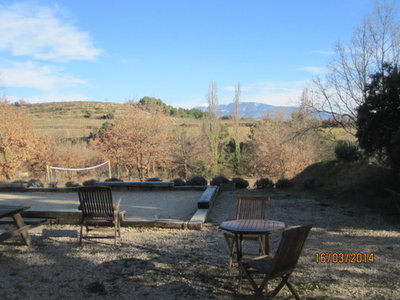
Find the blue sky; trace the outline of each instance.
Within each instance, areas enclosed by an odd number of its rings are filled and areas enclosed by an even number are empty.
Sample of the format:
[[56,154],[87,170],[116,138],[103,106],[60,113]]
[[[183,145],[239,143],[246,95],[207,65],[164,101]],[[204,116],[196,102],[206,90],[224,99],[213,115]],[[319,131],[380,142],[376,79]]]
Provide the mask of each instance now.
[[156,97],[176,107],[194,107],[206,103],[206,95],[211,79],[217,83],[220,104],[232,102],[234,95],[234,85],[240,82],[242,89],[241,101],[253,101],[276,105],[298,105],[301,91],[315,75],[323,75],[327,62],[331,59],[333,46],[338,41],[348,43],[354,29],[375,6],[375,0],[283,0],[279,1],[261,0],[186,0],[152,1],[120,0],[116,1],[98,0],[40,0],[27,2],[0,0],[0,93],[11,101],[23,99],[29,102],[70,101],[82,100],[93,101],[124,102],[128,100],[138,100],[144,96]]

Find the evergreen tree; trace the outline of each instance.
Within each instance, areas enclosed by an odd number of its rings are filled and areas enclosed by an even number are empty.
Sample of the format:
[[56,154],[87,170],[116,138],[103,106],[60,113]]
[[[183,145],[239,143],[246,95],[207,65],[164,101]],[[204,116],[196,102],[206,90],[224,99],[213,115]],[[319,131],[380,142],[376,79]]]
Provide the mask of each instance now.
[[386,64],[384,70],[373,75],[370,84],[368,84],[366,90],[367,96],[364,104],[360,105],[358,109],[357,128],[357,137],[362,148],[370,155],[377,154],[380,158],[384,159],[388,158],[391,165],[395,170],[400,170],[399,153],[400,145],[400,73],[397,65],[390,65]]

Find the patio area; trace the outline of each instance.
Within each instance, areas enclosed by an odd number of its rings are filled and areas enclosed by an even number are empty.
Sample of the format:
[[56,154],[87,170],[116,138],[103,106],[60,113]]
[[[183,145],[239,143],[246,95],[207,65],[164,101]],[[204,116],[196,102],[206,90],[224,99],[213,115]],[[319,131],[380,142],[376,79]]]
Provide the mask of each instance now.
[[[234,217],[235,195],[238,191],[220,193],[209,215],[209,221],[201,231],[165,229],[123,228],[121,239],[117,247],[113,247],[113,240],[96,239],[83,242],[83,246],[79,247],[77,241],[78,226],[45,226],[32,230],[32,248],[25,247],[19,237],[0,243],[0,266],[2,270],[0,298],[5,299],[48,298],[71,299],[153,299],[161,296],[166,299],[253,299],[250,286],[245,286],[242,294],[237,293],[237,268],[227,269],[227,249],[222,231],[217,230],[221,222]],[[400,291],[394,287],[400,280],[400,263],[398,259],[400,234],[399,226],[387,223],[378,215],[368,210],[345,204],[324,202],[307,195],[287,192],[270,194],[272,199],[269,204],[268,218],[285,222],[289,225],[313,223],[314,225],[291,280],[300,296],[321,299],[331,298],[338,299],[393,299],[400,298]],[[375,253],[375,263],[338,264],[316,263],[316,253],[352,252]],[[279,238],[279,233],[271,234],[271,249],[275,251]],[[288,297],[290,293],[285,287],[278,295],[277,299]],[[260,192],[248,190],[240,192],[257,195],[267,195]]]

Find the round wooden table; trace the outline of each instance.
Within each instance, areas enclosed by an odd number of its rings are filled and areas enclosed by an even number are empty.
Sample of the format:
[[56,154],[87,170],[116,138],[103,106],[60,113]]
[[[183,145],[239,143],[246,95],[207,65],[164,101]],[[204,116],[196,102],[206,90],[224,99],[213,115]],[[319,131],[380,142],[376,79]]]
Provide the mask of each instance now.
[[269,220],[261,219],[239,219],[222,222],[218,228],[232,233],[235,235],[236,242],[237,260],[239,264],[242,258],[243,239],[243,235],[248,234],[261,235],[265,235],[265,251],[267,255],[269,252],[269,242],[268,235],[273,232],[282,231],[285,227],[285,223],[278,221]]

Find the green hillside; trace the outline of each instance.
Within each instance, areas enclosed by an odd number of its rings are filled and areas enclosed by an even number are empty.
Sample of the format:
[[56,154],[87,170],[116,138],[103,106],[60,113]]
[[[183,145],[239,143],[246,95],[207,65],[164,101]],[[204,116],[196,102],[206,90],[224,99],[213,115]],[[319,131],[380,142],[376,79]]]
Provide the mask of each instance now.
[[[119,103],[93,102],[54,102],[48,103],[26,104],[19,106],[32,121],[35,131],[41,136],[47,135],[64,138],[70,138],[74,139],[88,136],[90,132],[96,131],[105,122],[111,122],[116,119],[123,113],[125,104]],[[162,111],[171,117],[171,119],[176,126],[183,126],[189,130],[196,131],[200,130],[203,122],[201,112],[194,109],[188,109],[174,108],[165,104],[161,101],[154,103],[147,103],[148,99],[160,100],[153,98],[145,97],[143,105],[145,109],[156,109]],[[256,120],[243,119],[241,122],[241,134],[244,140],[249,135],[249,128]],[[223,123],[227,125],[230,131],[232,120],[222,120]]]
[[[79,138],[88,136],[90,132],[95,131],[106,121],[111,122],[120,116],[124,110],[124,104],[120,103],[90,102],[54,102],[50,103],[26,104],[19,106],[32,121],[35,131],[41,136],[47,135],[64,138]],[[201,120],[190,118],[184,118],[177,116],[171,116],[177,125],[184,124],[189,127],[200,127]],[[191,112],[191,110],[177,109],[173,111],[184,112]]]
[[52,103],[28,104],[20,107],[33,122],[35,131],[40,135],[47,135],[65,138],[77,138],[88,135],[92,131],[100,127],[102,123],[106,121],[105,118],[112,116],[115,117],[120,114],[123,108],[122,104],[113,103],[91,102],[56,102]]
[[319,195],[328,200],[336,201],[342,201],[354,203],[360,203],[368,207],[387,212],[394,213],[390,211],[394,208],[389,194],[385,188],[396,189],[397,191],[399,184],[398,179],[394,176],[390,169],[380,166],[366,163],[362,161],[356,162],[342,162],[335,160],[316,163],[309,166],[296,176],[293,180],[297,187],[304,188]]

